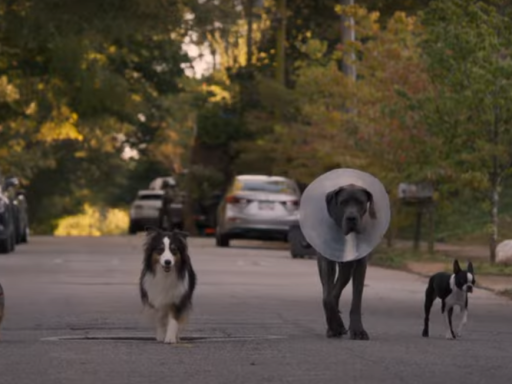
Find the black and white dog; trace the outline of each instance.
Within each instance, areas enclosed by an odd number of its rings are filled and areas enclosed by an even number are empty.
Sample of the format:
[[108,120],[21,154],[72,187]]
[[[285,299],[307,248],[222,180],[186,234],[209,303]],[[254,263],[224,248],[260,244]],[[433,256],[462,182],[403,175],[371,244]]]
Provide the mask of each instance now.
[[[425,311],[424,324],[422,335],[424,337],[429,337],[429,318],[431,309],[434,302],[438,297],[442,302],[441,311],[445,317],[447,331],[446,332],[446,339],[454,339],[461,336],[463,327],[467,321],[468,313],[468,293],[473,293],[473,288],[476,282],[473,266],[471,262],[468,263],[467,270],[462,270],[457,259],[453,262],[453,273],[439,272],[431,276],[428,283],[425,294],[424,311]],[[462,314],[462,318],[458,328],[457,333],[453,332],[452,321],[453,310],[455,306],[459,307]]]
[[[336,338],[348,333],[340,314],[339,303],[342,291],[352,279],[353,287],[349,329],[351,339],[369,340],[369,336],[363,326],[361,313],[363,292],[366,274],[368,256],[353,261],[343,262],[338,262],[330,260],[318,253],[317,262],[323,293],[323,305],[327,328],[326,337],[331,338]],[[325,202],[329,216],[340,230],[340,236],[345,236],[345,252],[355,252],[356,244],[355,233],[361,233],[361,225],[363,217],[367,214],[373,219],[377,218],[374,206],[373,196],[367,189],[350,184],[331,191],[326,194]],[[305,241],[303,247],[312,247]]]
[[150,309],[155,316],[156,328],[156,340],[166,343],[178,343],[180,326],[184,324],[191,309],[193,296],[196,285],[196,276],[188,252],[187,233],[179,231],[165,232],[155,228],[147,228],[147,237],[144,249],[143,265],[139,281],[140,297],[144,307]]

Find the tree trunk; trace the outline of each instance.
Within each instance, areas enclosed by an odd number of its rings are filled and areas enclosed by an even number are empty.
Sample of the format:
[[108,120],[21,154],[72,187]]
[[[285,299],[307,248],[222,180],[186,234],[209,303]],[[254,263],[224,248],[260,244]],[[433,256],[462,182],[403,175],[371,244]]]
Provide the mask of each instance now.
[[[352,17],[347,17],[343,15],[341,17],[341,32],[342,42],[343,46],[355,41],[355,36],[354,21]],[[356,78],[356,67],[352,64],[345,58],[342,63],[343,72],[346,76],[355,80]],[[354,0],[341,0],[339,5],[346,6],[354,5]],[[352,61],[355,59],[355,55],[353,51],[349,56],[349,60]]]
[[[494,264],[496,260],[496,249],[498,238],[498,227],[499,223],[498,218],[499,193],[500,179],[500,166],[498,157],[495,153],[492,157],[492,169],[490,173],[491,194],[490,198],[491,202],[491,223],[492,229],[489,241],[490,255],[490,260],[491,264]],[[495,147],[497,149],[499,145],[499,138],[500,110],[499,106],[494,106],[493,110],[494,116],[494,123],[492,127],[491,137],[492,143]]]
[[428,244],[428,253],[430,254],[434,254],[435,248],[435,206],[433,202],[429,204],[428,209],[428,229],[429,233]]
[[392,213],[391,217],[390,226],[387,232],[386,238],[388,247],[391,248],[394,246],[394,241],[396,237],[398,229],[398,225],[400,214],[400,202],[393,200],[395,199],[390,199],[391,209],[391,213]]
[[247,32],[247,66],[249,69],[252,65],[252,57],[253,35],[253,0],[247,0],[246,5]]
[[499,196],[499,181],[496,177],[492,182],[491,203],[491,223],[492,229],[489,243],[490,253],[490,260],[491,264],[494,264],[496,260],[496,248],[498,240],[498,227],[499,223],[498,218]]
[[277,32],[276,53],[276,79],[279,84],[285,86],[285,72],[286,62],[285,64],[286,56],[285,50],[286,48],[286,25],[287,9],[286,0],[277,0],[277,11],[279,19],[279,23]]

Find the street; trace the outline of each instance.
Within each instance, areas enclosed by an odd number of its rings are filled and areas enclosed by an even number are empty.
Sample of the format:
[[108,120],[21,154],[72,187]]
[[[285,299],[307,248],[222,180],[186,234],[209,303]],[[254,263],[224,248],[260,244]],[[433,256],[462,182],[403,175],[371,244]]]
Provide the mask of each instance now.
[[[142,259],[141,248],[144,237],[140,234],[132,237],[75,238],[31,237],[29,244],[18,247],[15,253],[0,256],[0,281],[5,289],[6,305],[5,318],[0,331],[0,384],[63,384],[196,383],[200,384],[329,383],[393,384],[478,383],[509,384],[512,376],[512,303],[478,288],[470,298],[469,318],[464,337],[456,341],[444,340],[444,321],[440,312],[440,301],[435,302],[431,317],[431,338],[421,338],[425,279],[410,274],[371,267],[368,272],[363,305],[365,327],[370,335],[371,341],[351,341],[347,336],[342,339],[326,339],[320,289],[315,260],[292,260],[286,248],[279,244],[252,242],[234,242],[231,248],[215,248],[213,239],[190,239],[190,251],[198,279],[194,308],[182,345],[172,346],[155,342],[153,326],[142,315],[137,283]],[[342,296],[342,314],[347,327],[351,293],[350,285]],[[458,326],[459,314],[456,310],[454,323]]]

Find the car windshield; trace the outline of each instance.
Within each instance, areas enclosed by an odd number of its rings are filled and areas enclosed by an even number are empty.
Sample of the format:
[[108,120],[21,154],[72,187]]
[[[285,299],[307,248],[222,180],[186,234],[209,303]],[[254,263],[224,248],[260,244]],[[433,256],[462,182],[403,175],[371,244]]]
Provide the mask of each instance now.
[[272,193],[296,194],[297,192],[293,184],[287,181],[283,180],[243,180],[239,182],[240,188],[236,188],[243,191],[252,191]]

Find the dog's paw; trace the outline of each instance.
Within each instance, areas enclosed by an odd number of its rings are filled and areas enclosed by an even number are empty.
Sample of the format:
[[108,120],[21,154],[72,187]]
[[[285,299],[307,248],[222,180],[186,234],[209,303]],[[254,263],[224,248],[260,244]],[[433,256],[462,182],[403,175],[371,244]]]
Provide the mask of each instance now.
[[429,336],[429,331],[427,329],[423,329],[422,333],[422,337],[428,338]]
[[369,340],[369,334],[363,329],[365,328],[360,327],[352,328],[351,326],[350,331],[350,339],[353,340]]
[[348,332],[340,316],[338,314],[333,320],[327,330],[326,335],[329,338],[337,338],[342,337],[342,336],[347,334]]
[[337,329],[335,330],[328,328],[326,332],[326,337],[329,338],[340,338],[347,333],[347,330],[345,328],[341,329]]
[[449,331],[445,334],[445,338],[448,340],[455,340],[456,338],[455,334],[450,331]]

